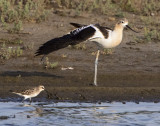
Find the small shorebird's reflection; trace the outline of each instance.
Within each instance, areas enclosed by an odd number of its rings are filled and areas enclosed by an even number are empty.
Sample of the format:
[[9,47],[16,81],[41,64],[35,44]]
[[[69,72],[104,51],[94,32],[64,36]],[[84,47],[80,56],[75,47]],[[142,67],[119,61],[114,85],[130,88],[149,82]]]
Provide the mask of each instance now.
[[38,106],[29,104],[23,104],[19,106],[22,107],[29,107],[34,109],[28,111],[24,111],[24,113],[29,113],[32,115],[30,116],[38,117],[43,115],[43,110],[42,106]]

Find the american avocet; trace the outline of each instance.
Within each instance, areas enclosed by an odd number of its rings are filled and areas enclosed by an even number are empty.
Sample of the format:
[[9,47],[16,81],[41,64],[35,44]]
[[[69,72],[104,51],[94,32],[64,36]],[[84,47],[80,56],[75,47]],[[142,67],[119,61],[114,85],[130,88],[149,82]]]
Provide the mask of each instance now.
[[[45,55],[41,58],[43,59],[44,56],[52,52],[68,46],[69,45],[75,45],[81,43],[79,42],[88,41],[96,42],[98,46],[100,46],[104,48],[112,48],[117,46],[121,43],[123,35],[123,31],[124,27],[126,27],[135,32],[137,31],[135,31],[128,26],[128,21],[127,19],[123,19],[119,21],[118,22],[115,26],[113,30],[107,27],[100,26],[99,24],[83,25],[75,23],[70,23],[75,27],[77,27],[78,28],[65,35],[61,37],[55,38],[45,43],[40,47],[39,48],[35,54],[36,56],[41,55]],[[98,59],[100,50],[98,49],[95,62],[95,70],[94,81],[94,85],[98,86],[97,85],[97,71]]]
[[35,97],[40,94],[40,92],[44,90],[45,89],[43,85],[39,85],[38,87],[33,87],[35,88],[30,89],[20,92],[12,92],[11,90],[11,92],[20,96],[24,97],[23,101],[21,102],[24,102],[24,100],[29,98],[30,100],[30,104],[31,102],[31,98],[34,97]]

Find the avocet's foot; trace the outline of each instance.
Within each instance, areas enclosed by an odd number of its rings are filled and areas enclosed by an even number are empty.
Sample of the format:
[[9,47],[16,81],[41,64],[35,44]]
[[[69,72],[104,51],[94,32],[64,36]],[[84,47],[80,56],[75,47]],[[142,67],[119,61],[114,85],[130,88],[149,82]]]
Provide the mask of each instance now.
[[93,86],[99,86],[97,84],[91,83],[88,85]]

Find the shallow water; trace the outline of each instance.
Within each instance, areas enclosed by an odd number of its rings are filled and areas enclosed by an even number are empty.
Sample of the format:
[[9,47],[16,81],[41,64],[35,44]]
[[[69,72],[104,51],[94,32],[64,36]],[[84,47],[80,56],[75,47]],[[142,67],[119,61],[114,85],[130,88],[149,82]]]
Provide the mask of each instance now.
[[154,126],[160,125],[160,103],[146,103],[142,102],[138,104],[130,102],[128,102],[124,104],[118,102],[108,103],[95,104],[97,103],[71,103],[67,102],[53,103],[32,103],[32,105],[23,104],[18,102],[1,102],[0,105],[0,125],[3,126],[3,125],[10,126],[26,126],[30,125],[47,126],[53,125],[58,126],[68,126],[66,125],[73,126],[77,126],[81,125],[86,126],[103,126],[107,125],[112,126],[123,126],[128,125],[147,126],[145,125],[152,126],[156,125]]

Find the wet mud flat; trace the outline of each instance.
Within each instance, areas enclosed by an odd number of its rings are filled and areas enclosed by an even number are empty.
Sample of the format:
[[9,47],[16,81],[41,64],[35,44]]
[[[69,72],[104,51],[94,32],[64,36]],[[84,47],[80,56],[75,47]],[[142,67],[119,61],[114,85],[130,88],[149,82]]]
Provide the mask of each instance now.
[[92,86],[93,77],[92,73],[88,74],[79,74],[79,72],[66,71],[60,74],[56,73],[37,72],[33,72],[11,71],[9,72],[2,72],[0,75],[1,84],[0,82],[0,91],[1,101],[17,101],[21,102],[22,99],[20,97],[9,92],[9,90],[19,91],[23,91],[25,89],[31,88],[40,84],[44,84],[46,91],[42,92],[37,98],[33,98],[33,101],[54,101],[58,102],[63,101],[80,102],[78,101],[85,102],[101,102],[108,101],[106,102],[118,101],[123,102],[128,101],[132,101],[137,103],[142,101],[145,102],[160,102],[160,89],[159,85],[160,81],[159,74],[150,74],[152,75],[147,74],[137,73],[138,74],[132,73],[133,74],[124,73],[118,74],[116,73],[104,75],[98,75],[98,86]]

